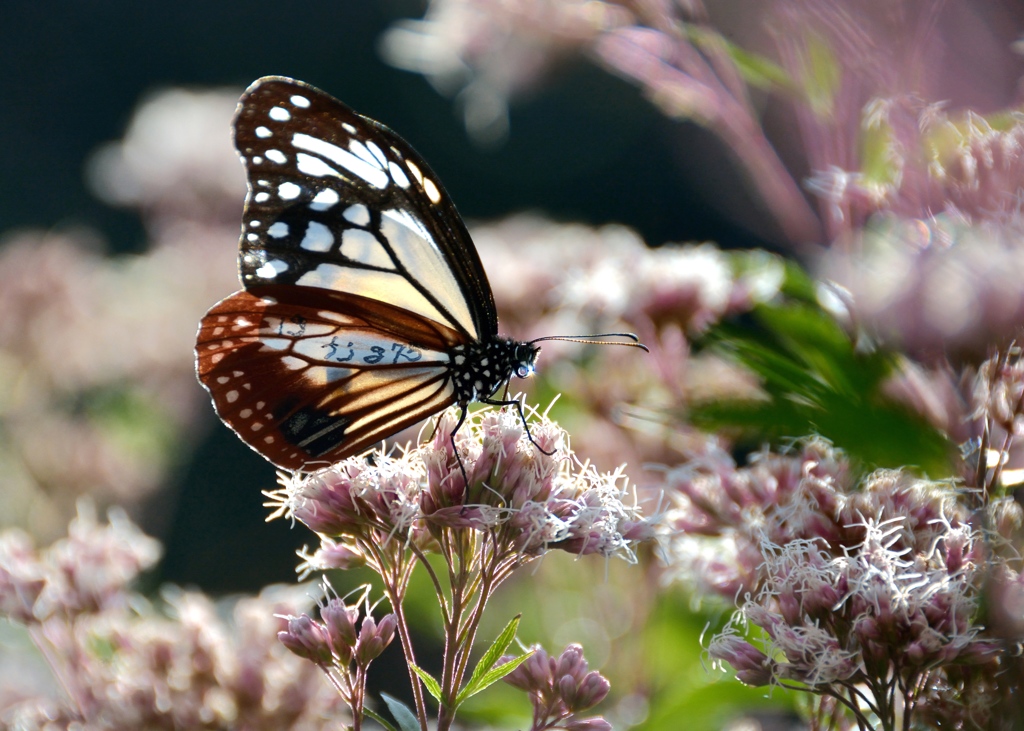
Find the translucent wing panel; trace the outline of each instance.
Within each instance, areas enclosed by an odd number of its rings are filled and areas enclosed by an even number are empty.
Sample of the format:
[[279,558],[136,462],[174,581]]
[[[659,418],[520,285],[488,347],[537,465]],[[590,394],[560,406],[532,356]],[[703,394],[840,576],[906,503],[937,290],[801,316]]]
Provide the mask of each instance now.
[[389,130],[357,114],[321,91],[292,80],[270,77],[256,82],[243,96],[235,122],[236,145],[246,165],[249,187],[240,246],[240,275],[247,290],[273,283],[327,289],[383,299],[422,317],[434,319],[461,333],[464,341],[496,335],[497,321],[490,289],[478,257],[460,216],[428,167],[409,145]]
[[437,412],[454,402],[448,358],[441,339],[417,341],[407,337],[416,328],[379,329],[363,316],[357,303],[347,312],[329,311],[257,297],[243,290],[215,305],[201,321],[196,350],[198,377],[210,393],[219,416],[250,446],[279,467],[295,471],[316,462],[335,461],[361,452],[382,439]]

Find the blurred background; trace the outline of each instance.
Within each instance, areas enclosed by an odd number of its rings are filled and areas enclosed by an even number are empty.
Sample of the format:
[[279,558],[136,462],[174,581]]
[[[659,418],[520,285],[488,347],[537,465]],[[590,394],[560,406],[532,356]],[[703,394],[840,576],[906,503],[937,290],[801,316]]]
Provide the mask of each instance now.
[[[245,179],[230,142],[230,120],[239,94],[254,79],[271,74],[306,80],[400,133],[431,164],[475,233],[507,332],[521,337],[599,329],[603,320],[534,312],[535,295],[555,286],[556,275],[585,260],[589,278],[556,285],[590,301],[603,288],[601,261],[621,276],[636,260],[629,252],[677,242],[713,242],[723,250],[758,249],[793,257],[821,272],[824,252],[875,211],[907,212],[907,197],[873,198],[862,216],[833,217],[835,180],[813,176],[858,167],[857,131],[866,91],[828,129],[809,128],[793,107],[752,84],[738,98],[751,119],[730,112],[728,94],[717,88],[704,108],[692,88],[643,65],[637,48],[663,60],[666,74],[686,63],[653,43],[628,48],[591,42],[627,6],[646,22],[673,3],[519,3],[534,14],[481,21],[490,2],[433,2],[430,27],[420,24],[426,4],[402,0],[289,4],[270,1],[154,4],[111,0],[103,3],[9,2],[0,6],[0,63],[5,83],[0,108],[4,168],[0,180],[0,525],[23,527],[43,545],[64,534],[79,497],[89,496],[102,508],[117,504],[166,547],[163,559],[146,581],[195,587],[216,597],[295,580],[296,550],[312,538],[282,521],[266,524],[261,491],[275,488],[274,469],[219,422],[192,369],[196,323],[209,306],[238,288],[235,261]],[[611,567],[555,558],[523,583],[504,587],[514,611],[535,611],[527,640],[549,638],[556,653],[568,641],[582,641],[595,666],[615,656],[618,676],[636,681],[616,703],[622,721],[672,729],[672,714],[687,713],[696,727],[716,728],[732,702],[786,708],[786,694],[713,689],[701,667],[697,638],[708,619],[721,623],[724,608],[695,612],[683,590],[664,589],[651,565]],[[854,46],[868,35],[878,68],[852,64],[873,94],[911,90],[930,102],[992,114],[1019,102],[1024,7],[1014,0],[967,3],[855,3],[859,27],[829,26]],[[743,390],[742,377],[686,361],[687,343],[664,319],[689,325],[688,300],[667,298],[643,310],[662,339],[660,360],[637,367],[630,354],[602,354],[598,378],[585,375],[590,356],[559,367],[566,351],[546,347],[539,380],[523,388],[540,405],[574,385],[556,415],[574,435],[574,446],[608,470],[627,458],[633,483],[657,484],[662,474],[648,464],[682,461],[679,437],[622,438],[616,400],[657,388],[661,406],[686,394]],[[788,60],[777,30],[791,11],[812,16],[829,1],[763,3],[724,0],[708,4],[713,25],[745,48]],[[647,272],[704,278],[727,267],[707,249],[694,249],[671,268]],[[905,89],[878,81],[905,68],[891,58],[921,39],[906,28],[930,34],[909,67],[917,74]],[[643,682],[658,675],[668,701],[650,716]],[[907,19],[918,5],[941,8],[918,25]],[[531,35],[530,23],[545,18],[552,26]],[[644,640],[631,642],[629,632],[643,626]],[[561,599],[522,608],[537,596]],[[733,306],[727,293],[714,316]],[[922,193],[915,216],[931,205]],[[607,418],[586,421],[588,409]],[[774,32],[763,22],[774,11]]]
[[[715,139],[695,126],[668,120],[642,99],[633,87],[577,57],[536,76],[517,93],[509,110],[507,131],[486,140],[467,134],[459,103],[439,93],[421,75],[397,69],[381,59],[384,33],[401,19],[422,17],[421,3],[384,1],[307,4],[286,9],[278,3],[179,3],[161,7],[135,3],[9,3],[0,10],[0,50],[7,86],[0,112],[6,171],[0,178],[0,275],[4,346],[1,356],[3,441],[0,519],[50,538],[64,530],[76,494],[97,493],[99,500],[126,504],[143,528],[167,543],[159,578],[219,591],[251,589],[292,578],[293,561],[286,546],[306,540],[281,524],[264,525],[259,490],[273,486],[273,469],[220,425],[190,370],[193,327],[208,306],[237,288],[233,261],[245,181],[230,145],[229,119],[240,90],[262,75],[287,75],[317,85],[361,112],[386,123],[410,141],[438,172],[466,220],[478,221],[538,210],[557,220],[630,226],[649,243],[713,239],[728,247],[765,245],[771,242],[723,216],[700,192],[701,165],[713,166],[716,177],[731,175],[727,164],[706,149]],[[139,123],[127,149],[118,146],[140,105],[164,99]],[[22,370],[39,358],[44,368]],[[181,89],[211,96],[188,98]]]

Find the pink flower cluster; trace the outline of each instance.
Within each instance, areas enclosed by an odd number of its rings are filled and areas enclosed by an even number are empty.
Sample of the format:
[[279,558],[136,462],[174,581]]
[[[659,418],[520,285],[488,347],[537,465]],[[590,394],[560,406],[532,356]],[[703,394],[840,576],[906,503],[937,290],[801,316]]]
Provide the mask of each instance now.
[[320,622],[306,614],[286,616],[287,628],[277,633],[281,643],[297,656],[310,661],[322,670],[357,717],[361,716],[366,693],[366,679],[369,666],[387,647],[394,638],[398,621],[395,614],[388,614],[377,623],[368,611],[356,630],[360,612],[359,604],[366,601],[365,595],[353,605],[346,605],[341,598],[331,597],[320,606]]
[[311,561],[313,565],[328,565],[342,545],[348,562],[353,554],[373,563],[375,552],[390,546],[403,551],[407,544],[428,552],[447,540],[445,532],[469,530],[487,534],[496,544],[498,554],[526,559],[556,548],[574,553],[632,558],[635,544],[653,538],[654,523],[628,502],[622,471],[602,474],[586,464],[574,466],[564,431],[543,416],[531,420],[528,436],[515,408],[498,411],[484,410],[470,415],[457,434],[454,446],[449,436],[455,425],[455,411],[442,416],[429,443],[396,456],[379,450],[370,459],[352,458],[313,474],[292,476],[274,496],[280,509],[331,540]]
[[[934,712],[941,696],[957,687],[976,699],[970,709],[975,718],[987,717],[998,698],[996,676],[1005,671],[1001,640],[986,630],[982,608],[995,580],[1004,600],[1014,596],[1023,574],[1011,550],[992,551],[992,545],[1009,546],[1024,519],[1024,511],[1010,499],[990,497],[984,509],[971,515],[966,497],[951,484],[925,480],[902,470],[880,470],[858,479],[847,457],[821,440],[810,440],[786,454],[758,453],[746,467],[737,467],[725,453],[711,446],[704,457],[665,475],[676,506],[667,517],[678,530],[663,546],[669,573],[739,606],[730,624],[708,644],[708,654],[717,662],[732,665],[741,681],[754,685],[780,684],[826,694],[842,705],[862,724],[880,718],[885,728],[898,707],[911,703]],[[761,647],[744,637],[752,626],[764,631]],[[985,534],[971,523],[975,519],[990,527]],[[1004,631],[1022,624],[1003,618]],[[960,674],[968,666],[974,674]]]
[[0,534],[0,614],[25,626],[58,682],[33,679],[31,656],[10,654],[0,658],[0,672],[6,680],[0,690],[0,726],[31,731],[58,728],[83,728],[128,731],[143,728],[228,728],[309,730],[332,727],[345,710],[340,698],[314,667],[291,654],[277,641],[276,633],[286,628],[286,621],[274,616],[295,614],[308,604],[305,587],[269,587],[262,594],[219,607],[203,594],[166,588],[157,605],[129,589],[129,585],[158,559],[161,547],[118,512],[112,513],[109,524],[102,524],[84,504],[67,537],[44,550],[35,549],[25,535],[14,530]]
[[[596,671],[589,671],[581,646],[572,643],[557,657],[550,656],[540,647],[533,648],[531,656],[504,678],[505,682],[528,693],[534,709],[532,731],[556,728],[572,731],[611,731],[611,725],[601,717],[577,718],[577,714],[587,710],[601,702],[610,691],[609,681]],[[511,661],[514,657],[506,655],[499,663]]]

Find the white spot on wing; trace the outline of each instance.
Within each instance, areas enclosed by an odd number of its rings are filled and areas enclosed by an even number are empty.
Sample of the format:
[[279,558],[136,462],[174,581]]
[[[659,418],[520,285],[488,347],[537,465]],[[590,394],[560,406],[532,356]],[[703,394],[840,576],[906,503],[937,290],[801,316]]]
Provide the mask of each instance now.
[[317,193],[308,206],[313,210],[318,211],[326,210],[338,203],[340,199],[339,194],[333,188],[325,188]]
[[350,206],[344,211],[343,216],[347,221],[359,226],[367,226],[370,222],[370,214],[368,209],[364,204],[358,203]]
[[345,130],[350,134],[356,134],[357,131],[355,127],[347,122],[342,125]]
[[278,221],[271,225],[267,232],[271,237],[278,238],[282,238],[289,235],[289,225],[281,221]]
[[392,178],[395,182],[398,185],[402,188],[406,188],[409,186],[410,182],[402,169],[398,164],[391,162],[389,165],[389,170]]
[[303,108],[307,108],[311,105],[309,99],[303,96],[299,95],[294,95],[289,98],[292,104],[297,107]]
[[274,107],[269,111],[268,116],[275,121],[285,122],[291,119],[291,113],[283,107]]
[[279,150],[275,149],[271,149],[266,151],[266,157],[273,162],[279,164],[283,164],[288,161],[286,155]]
[[383,152],[376,143],[371,140],[366,143],[366,145],[377,160],[382,168],[387,167],[388,161]]
[[256,275],[264,279],[271,279],[283,272],[287,271],[288,265],[284,262],[280,260],[271,260],[266,263],[256,271]]
[[424,178],[423,183],[424,190],[431,201],[435,204],[439,203],[441,199],[440,191],[432,180],[428,178]]
[[254,197],[255,202],[260,203],[266,202],[270,198],[270,194],[264,191],[262,191],[255,194]]
[[342,254],[354,261],[369,265],[394,270],[394,264],[391,258],[375,237],[370,232],[360,229],[348,229],[342,235],[342,245],[341,250]]
[[259,341],[264,348],[268,348],[272,350],[287,350],[291,342],[290,340],[283,338],[261,337]]
[[268,128],[264,126],[260,126],[255,129],[256,137],[263,138],[268,138],[272,136],[272,131]]
[[321,319],[339,323],[352,324],[352,319],[342,315],[339,313],[326,310],[322,310],[318,312],[318,317]]
[[349,150],[362,160],[378,169],[383,169],[383,167],[364,143],[357,139],[352,138],[349,143]]
[[332,176],[341,177],[338,171],[319,158],[303,153],[297,153],[297,166],[300,171],[308,175],[316,177]]
[[422,185],[423,177],[421,172],[416,164],[410,160],[406,160],[406,164],[415,179]]
[[246,235],[246,239],[249,241],[254,242],[259,240],[259,235],[254,233],[250,233]]
[[278,195],[285,200],[291,200],[296,198],[302,193],[302,188],[298,185],[292,182],[284,182],[278,186]]
[[[301,133],[292,136],[292,142],[295,147],[313,152],[332,161],[346,170],[362,179],[374,187],[382,190],[387,187],[390,179],[383,170],[370,164],[352,153],[324,140]],[[301,160],[299,166],[302,171]]]
[[351,377],[354,373],[353,369],[341,368],[326,368],[324,372],[325,381],[328,383]]
[[330,229],[320,222],[312,221],[308,223],[305,234],[300,244],[302,248],[312,251],[321,252],[326,252],[330,250],[334,243],[334,237]]

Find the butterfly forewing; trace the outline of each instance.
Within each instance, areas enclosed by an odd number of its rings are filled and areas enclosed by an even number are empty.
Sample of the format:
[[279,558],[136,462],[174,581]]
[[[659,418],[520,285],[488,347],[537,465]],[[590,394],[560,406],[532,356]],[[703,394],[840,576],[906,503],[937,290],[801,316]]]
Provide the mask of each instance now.
[[435,175],[410,146],[389,130],[356,113],[332,97],[299,82],[272,77],[257,82],[243,95],[235,122],[235,142],[246,164],[249,186],[240,245],[240,274],[244,288],[258,293],[265,284],[284,284],[349,292],[389,302],[426,318],[442,322],[471,340],[496,335],[497,318],[486,277],[465,227]]

